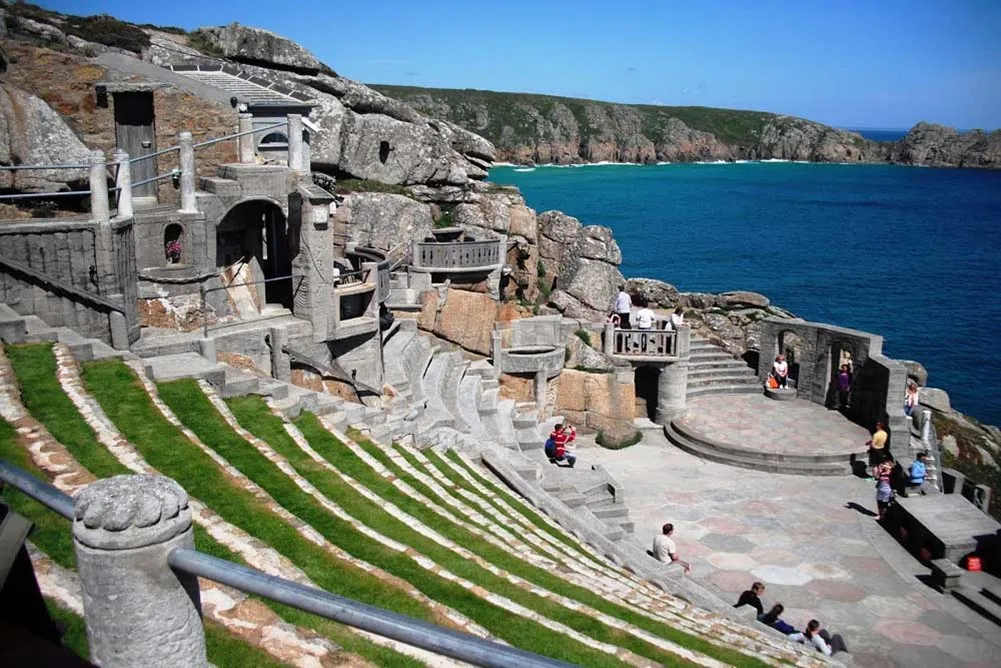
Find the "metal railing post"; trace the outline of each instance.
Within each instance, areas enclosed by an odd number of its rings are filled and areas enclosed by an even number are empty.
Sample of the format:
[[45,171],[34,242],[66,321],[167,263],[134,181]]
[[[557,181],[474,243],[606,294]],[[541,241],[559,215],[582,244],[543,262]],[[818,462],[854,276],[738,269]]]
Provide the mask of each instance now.
[[179,134],[180,156],[180,167],[181,171],[180,178],[180,213],[198,213],[195,188],[195,168],[194,147],[192,134],[186,130]]
[[99,222],[107,222],[110,218],[109,194],[107,183],[107,170],[105,157],[102,151],[96,149],[91,153],[89,174],[91,211],[92,217]]
[[239,126],[238,131],[241,135],[238,137],[239,151],[239,159],[241,163],[246,164],[254,163],[255,149],[255,139],[252,132],[253,128],[253,115],[249,113],[239,113]]
[[117,176],[116,180],[117,194],[117,215],[120,217],[132,217],[134,214],[133,197],[131,179],[131,165],[129,161],[129,155],[124,150],[118,149],[113,154],[114,162],[117,163]]
[[287,120],[288,150],[288,165],[291,170],[304,174],[303,153],[303,140],[302,136],[303,132],[302,116],[299,114],[287,114]]

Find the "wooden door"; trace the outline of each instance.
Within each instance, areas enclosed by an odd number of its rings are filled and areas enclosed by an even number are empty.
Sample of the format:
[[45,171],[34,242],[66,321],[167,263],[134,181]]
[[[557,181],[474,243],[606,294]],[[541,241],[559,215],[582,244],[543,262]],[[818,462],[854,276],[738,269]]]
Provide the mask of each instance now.
[[[156,151],[153,97],[152,92],[123,92],[114,94],[114,109],[117,146],[128,153],[131,160],[148,155]],[[150,179],[156,175],[156,158],[150,158],[132,163],[131,177],[134,184]],[[156,197],[156,182],[133,187],[133,197]]]

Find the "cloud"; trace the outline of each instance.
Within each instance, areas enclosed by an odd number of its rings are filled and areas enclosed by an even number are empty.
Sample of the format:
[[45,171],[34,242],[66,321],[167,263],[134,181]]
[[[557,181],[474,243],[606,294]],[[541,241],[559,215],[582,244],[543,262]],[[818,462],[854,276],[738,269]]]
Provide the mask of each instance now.
[[626,68],[628,72],[637,72],[638,70],[638,68],[634,66],[630,66]]

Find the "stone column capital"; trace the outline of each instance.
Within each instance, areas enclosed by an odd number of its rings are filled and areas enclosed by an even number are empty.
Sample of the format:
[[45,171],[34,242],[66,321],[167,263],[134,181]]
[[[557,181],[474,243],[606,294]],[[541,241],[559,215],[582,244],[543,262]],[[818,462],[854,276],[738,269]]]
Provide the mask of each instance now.
[[110,478],[99,480],[81,491],[74,497],[74,516],[73,531],[75,539],[84,545],[98,550],[129,550],[166,542],[189,529],[192,522],[188,495],[178,483],[166,477],[150,475],[120,475]]

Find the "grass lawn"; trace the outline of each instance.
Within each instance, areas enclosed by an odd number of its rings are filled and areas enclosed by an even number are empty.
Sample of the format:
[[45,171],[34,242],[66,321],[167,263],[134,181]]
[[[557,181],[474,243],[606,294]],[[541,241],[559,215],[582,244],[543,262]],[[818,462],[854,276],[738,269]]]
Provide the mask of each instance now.
[[[715,645],[699,637],[649,618],[642,614],[609,601],[587,589],[573,584],[477,538],[464,529],[445,520],[424,506],[411,500],[411,505],[403,507],[409,512],[414,507],[414,514],[443,534],[483,557],[492,563],[553,592],[586,604],[600,611],[628,622],[651,633],[735,666],[761,666],[765,664],[747,655]],[[355,456],[344,446],[330,436],[331,446],[323,451],[308,433],[311,443],[328,461],[335,462],[339,469],[357,479],[384,498],[391,500],[390,495],[405,496]],[[420,491],[426,491],[431,499],[445,506],[441,500],[412,476],[399,467],[377,446],[363,439],[356,442],[367,452],[383,464],[396,476]],[[421,472],[425,468],[411,456],[409,461]],[[433,515],[437,520],[424,519]],[[308,416],[299,420],[312,418]]]
[[[334,558],[302,536],[260,503],[253,495],[232,483],[208,456],[202,452],[159,413],[130,369],[120,361],[110,360],[89,363],[84,366],[85,383],[109,417],[155,468],[178,481],[187,491],[207,504],[225,520],[241,528],[289,558],[319,586],[331,592],[383,607],[392,602],[408,614],[428,619],[430,615],[420,603],[402,596],[394,587]],[[381,666],[422,666],[421,662],[379,646],[349,631],[342,625],[268,601],[269,606],[288,622],[310,628],[328,637],[340,646]],[[194,382],[189,384],[204,399]]]

